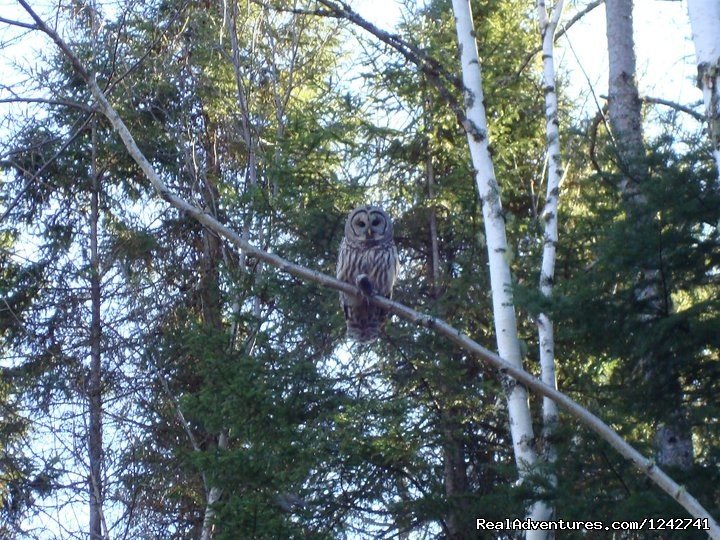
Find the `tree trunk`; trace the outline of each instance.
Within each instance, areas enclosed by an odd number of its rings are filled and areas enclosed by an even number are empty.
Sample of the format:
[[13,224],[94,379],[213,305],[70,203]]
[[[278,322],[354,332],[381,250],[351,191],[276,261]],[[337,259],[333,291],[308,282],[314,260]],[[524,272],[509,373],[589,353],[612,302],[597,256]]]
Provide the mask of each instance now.
[[[504,217],[500,196],[500,189],[494,174],[493,164],[488,149],[487,125],[482,86],[482,76],[469,0],[452,0],[460,54],[466,113],[465,125],[477,187],[483,210],[489,263],[495,331],[499,355],[512,365],[522,369],[522,363],[512,291],[511,273],[506,255],[508,250]],[[537,460],[532,422],[526,388],[513,379],[505,378],[505,383],[510,427],[516,464],[521,481],[526,478]],[[534,504],[531,513],[532,519],[537,519],[546,514],[545,504],[539,502]]]
[[716,188],[720,190],[720,3],[716,0],[688,0],[688,10],[696,52],[698,75],[698,85],[703,93],[708,125],[708,131],[711,141],[718,174],[718,182]]
[[634,46],[632,13],[633,5],[632,0],[606,0],[606,30],[609,60],[608,111],[613,140],[618,160],[618,166],[623,173],[620,185],[621,193],[630,206],[642,204],[642,200],[638,201],[638,185],[647,175],[643,158],[645,154],[642,127],[641,104],[636,82],[636,60]]
[[[213,521],[216,513],[215,506],[222,495],[222,489],[218,486],[213,486],[207,489],[206,476],[202,476],[206,485],[206,505],[201,532],[201,540],[211,540],[214,533],[214,525]],[[228,436],[225,432],[219,434],[218,438],[217,447],[220,450],[226,450],[228,447]]]
[[471,530],[468,526],[469,520],[467,505],[468,483],[465,459],[465,446],[462,440],[463,427],[460,421],[461,411],[454,407],[450,407],[442,414],[444,444],[443,448],[444,468],[444,481],[445,491],[449,504],[449,513],[447,521],[448,535],[448,540],[468,540],[473,537]]
[[[609,65],[609,89],[608,110],[610,127],[621,173],[620,188],[629,218],[640,224],[647,224],[653,219],[646,207],[647,201],[640,191],[640,185],[648,179],[642,126],[641,103],[636,83],[636,63],[634,47],[632,10],[634,5],[631,0],[606,0],[606,16]],[[691,434],[682,405],[682,393],[677,374],[670,374],[674,379],[669,399],[677,403],[675,411],[657,428],[655,436],[655,447],[657,462],[664,467],[670,466],[688,469],[692,463],[692,443]],[[634,295],[642,311],[639,315],[640,320],[649,324],[668,314],[671,302],[660,268],[642,265],[637,269],[638,275]],[[649,380],[659,377],[657,370],[657,359],[650,353],[638,361],[642,376]]]
[[102,410],[101,379],[102,375],[101,358],[101,297],[100,266],[98,246],[99,196],[99,181],[97,167],[97,159],[96,122],[92,123],[92,173],[90,227],[90,279],[91,311],[90,338],[90,362],[87,386],[89,422],[88,428],[89,492],[89,535],[91,540],[99,540],[103,539],[102,514],[103,486],[102,473],[103,469],[102,430]]
[[[548,159],[546,200],[541,215],[544,225],[544,239],[539,288],[542,294],[548,298],[552,296],[555,271],[556,249],[558,238],[558,202],[560,194],[560,183],[563,172],[561,158],[558,111],[558,100],[555,84],[554,37],[563,9],[563,0],[558,0],[552,8],[550,19],[544,0],[537,0],[537,13],[542,42],[543,72],[543,82],[545,97],[546,142]],[[548,385],[556,388],[553,323],[547,314],[540,313],[537,320],[541,379]],[[556,452],[550,439],[558,424],[558,409],[554,401],[545,397],[543,401],[543,425],[541,435],[541,446],[546,462],[553,464],[556,459]],[[552,507],[546,505],[544,509],[546,513],[540,518],[546,521],[551,519],[554,512]],[[551,485],[555,486],[558,480],[552,473],[548,479]],[[554,534],[547,532],[547,537],[552,538]]]
[[[465,445],[462,440],[463,427],[459,419],[462,413],[457,407],[448,406],[447,410],[442,411],[440,421],[442,426],[443,442],[443,479],[446,497],[449,504],[449,509],[446,524],[448,531],[448,538],[452,540],[463,540],[468,537],[467,514],[468,479],[467,474]],[[435,205],[435,173],[428,135],[425,139],[425,171],[427,190],[427,199],[430,203],[428,222],[430,250],[428,254],[427,269],[430,284],[429,293],[432,299],[438,300],[441,294],[440,279],[440,260],[439,243],[437,235],[437,217]],[[425,109],[425,129],[430,133],[430,121],[429,111],[431,107],[430,98],[426,96],[424,101]],[[448,397],[447,402],[453,401],[450,396],[452,390],[445,383],[440,383],[444,395]]]
[[[432,153],[430,147],[430,118],[429,111],[432,106],[431,99],[427,94],[423,101],[425,121],[425,128],[428,134],[425,137],[425,172],[427,187],[427,199],[429,202],[429,226],[430,258],[428,268],[428,273],[431,284],[430,295],[436,300],[440,294],[440,260],[439,245],[437,229],[437,214],[435,202],[435,173]],[[423,80],[423,89],[426,93],[426,86]]]

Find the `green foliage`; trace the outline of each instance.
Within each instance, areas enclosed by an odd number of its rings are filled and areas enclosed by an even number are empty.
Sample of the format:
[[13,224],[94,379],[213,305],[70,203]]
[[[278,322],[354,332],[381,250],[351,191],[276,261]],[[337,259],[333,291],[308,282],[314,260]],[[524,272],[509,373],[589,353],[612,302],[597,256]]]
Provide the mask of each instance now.
[[[560,250],[559,268],[566,268],[556,286],[554,300],[541,308],[551,313],[556,324],[556,349],[567,351],[560,366],[560,386],[578,395],[583,402],[592,404],[605,420],[647,456],[654,455],[654,432],[660,423],[673,420],[680,406],[688,412],[687,424],[693,434],[695,461],[690,471],[672,471],[672,476],[703,502],[712,514],[718,507],[717,491],[709,485],[717,475],[717,455],[710,449],[718,446],[717,406],[710,396],[716,393],[718,340],[709,328],[718,326],[718,313],[716,273],[718,245],[717,219],[720,209],[713,171],[704,159],[703,143],[696,139],[686,141],[695,151],[679,151],[679,137],[662,136],[652,145],[647,161],[651,179],[641,185],[645,217],[629,216],[622,206],[608,200],[607,191],[613,189],[614,177],[610,167],[601,180],[591,176],[584,180],[582,201],[569,201],[573,250]],[[577,517],[594,515],[603,520],[642,519],[646,517],[686,517],[673,500],[657,491],[592,437],[569,435],[559,462],[563,464],[557,506]],[[658,268],[669,301],[651,317],[646,316],[656,305],[638,298],[636,291],[643,286],[644,268]],[[698,532],[675,532],[673,538],[695,538]],[[646,363],[651,354],[653,365]]]

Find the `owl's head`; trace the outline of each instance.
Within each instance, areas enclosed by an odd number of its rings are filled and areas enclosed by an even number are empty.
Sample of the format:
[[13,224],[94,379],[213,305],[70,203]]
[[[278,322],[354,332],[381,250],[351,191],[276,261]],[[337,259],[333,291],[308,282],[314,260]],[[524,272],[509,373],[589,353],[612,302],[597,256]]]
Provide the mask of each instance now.
[[393,238],[393,226],[392,221],[388,214],[382,209],[378,207],[367,205],[356,208],[350,212],[345,225],[345,238],[350,241],[356,243],[373,244],[385,242],[391,242]]

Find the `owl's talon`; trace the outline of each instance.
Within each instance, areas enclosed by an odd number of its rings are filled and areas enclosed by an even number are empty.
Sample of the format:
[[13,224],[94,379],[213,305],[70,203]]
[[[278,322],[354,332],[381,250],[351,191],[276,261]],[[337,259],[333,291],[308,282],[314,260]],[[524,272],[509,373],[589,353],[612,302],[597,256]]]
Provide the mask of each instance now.
[[372,296],[373,292],[373,288],[369,278],[366,274],[360,274],[356,280],[356,284],[363,294],[367,296]]

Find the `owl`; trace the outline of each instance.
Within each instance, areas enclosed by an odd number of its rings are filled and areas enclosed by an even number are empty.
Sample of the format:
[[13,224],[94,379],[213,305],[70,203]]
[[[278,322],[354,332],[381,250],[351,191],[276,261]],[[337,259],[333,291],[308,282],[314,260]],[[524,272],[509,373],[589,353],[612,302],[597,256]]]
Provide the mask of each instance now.
[[[399,267],[398,255],[393,239],[393,224],[388,214],[379,207],[371,206],[362,206],[352,210],[345,223],[345,234],[340,246],[336,275],[338,279],[359,287],[366,296],[378,295],[390,298]],[[348,337],[358,342],[368,342],[376,339],[387,316],[387,310],[369,303],[368,298],[355,298],[340,292],[340,300],[346,322]]]

